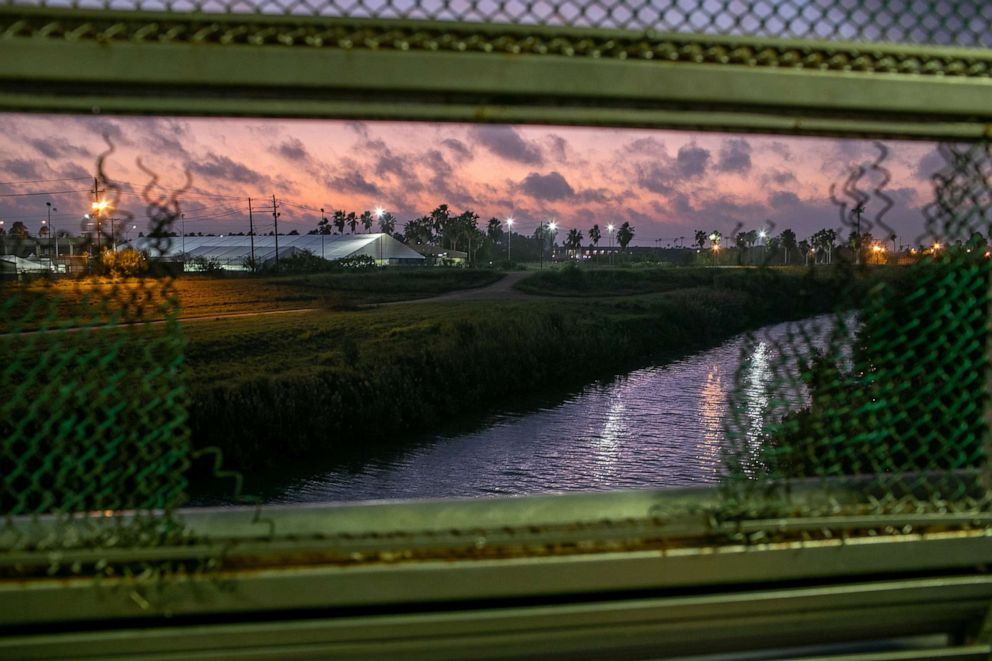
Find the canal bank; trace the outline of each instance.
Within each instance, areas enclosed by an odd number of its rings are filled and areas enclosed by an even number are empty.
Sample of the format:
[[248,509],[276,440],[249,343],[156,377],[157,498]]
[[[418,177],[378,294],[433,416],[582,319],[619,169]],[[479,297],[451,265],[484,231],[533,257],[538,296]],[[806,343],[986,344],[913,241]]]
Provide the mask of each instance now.
[[[245,480],[246,493],[264,503],[315,503],[407,499],[485,497],[625,489],[668,488],[713,485],[723,476],[724,428],[731,394],[738,376],[756,394],[774,379],[773,365],[783,370],[780,344],[797,330],[794,322],[761,327],[750,334],[737,335],[711,348],[646,366],[566,392],[546,394],[511,403],[482,420],[411,436],[399,448],[356,447],[320,462],[252,472]],[[831,329],[832,314],[797,322],[808,331]],[[811,340],[811,347],[822,339],[822,332]]]
[[830,275],[795,270],[771,273],[748,270],[722,276],[718,284],[638,297],[550,301],[462,302],[333,314],[290,320],[267,320],[265,324],[221,322],[189,338],[191,421],[195,446],[220,448],[224,466],[248,471],[330,456],[345,446],[399,447],[414,434],[467,418],[483,419],[511,399],[555,389],[577,387],[663,355],[670,358],[712,346],[747,329],[779,321],[806,317],[834,308],[852,284]]

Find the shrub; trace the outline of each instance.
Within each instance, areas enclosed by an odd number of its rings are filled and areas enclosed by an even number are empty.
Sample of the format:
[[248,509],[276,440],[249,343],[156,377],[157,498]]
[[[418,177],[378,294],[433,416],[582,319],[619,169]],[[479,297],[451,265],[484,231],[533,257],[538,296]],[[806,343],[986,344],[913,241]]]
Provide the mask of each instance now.
[[118,277],[142,275],[148,273],[149,265],[147,258],[141,253],[136,250],[130,248],[120,251],[104,250],[100,257],[100,269],[103,274]]
[[208,258],[201,255],[194,257],[187,261],[188,270],[205,273],[216,274],[223,271],[222,265],[218,259],[214,258]]

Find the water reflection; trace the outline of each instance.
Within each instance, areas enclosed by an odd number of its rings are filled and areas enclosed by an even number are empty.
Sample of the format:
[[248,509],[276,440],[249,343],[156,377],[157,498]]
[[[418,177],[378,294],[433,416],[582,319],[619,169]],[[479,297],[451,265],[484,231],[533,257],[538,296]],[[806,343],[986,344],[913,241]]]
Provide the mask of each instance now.
[[709,477],[716,479],[719,475],[719,466],[723,440],[722,427],[725,410],[725,396],[723,390],[721,368],[715,364],[710,367],[699,396],[699,412],[703,425],[702,434],[701,451],[698,457],[700,466],[707,471]]
[[775,398],[769,398],[769,385],[779,379],[779,340],[791,334],[787,324],[760,330],[757,343],[740,336],[715,348],[669,363],[637,370],[609,382],[593,384],[554,405],[524,412],[506,412],[492,417],[479,429],[466,434],[422,436],[406,450],[371,458],[358,465],[334,465],[303,471],[292,477],[283,474],[246,487],[269,502],[318,502],[437,497],[482,496],[628,488],[661,488],[715,483],[722,475],[728,400],[743,348],[747,347],[744,383],[748,393],[742,413],[748,429],[747,441],[752,451],[759,449],[763,424]]

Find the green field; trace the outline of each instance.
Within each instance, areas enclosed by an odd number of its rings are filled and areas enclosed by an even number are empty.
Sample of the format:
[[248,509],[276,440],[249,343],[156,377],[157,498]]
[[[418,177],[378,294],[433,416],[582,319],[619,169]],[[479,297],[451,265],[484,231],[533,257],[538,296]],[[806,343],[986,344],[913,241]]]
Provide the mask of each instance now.
[[840,288],[833,279],[798,270],[773,273],[742,270],[719,275],[719,283],[633,297],[442,302],[362,311],[224,320],[187,325],[189,382],[192,397],[191,422],[197,444],[220,446],[231,465],[246,467],[297,459],[345,444],[400,442],[404,435],[455,419],[487,412],[509,398],[613,374],[649,357],[673,356],[712,344],[752,327],[833,309]]
[[145,279],[114,280],[103,278],[68,279],[54,281],[42,280],[0,285],[0,330],[31,330],[46,325],[92,325],[108,323],[117,315],[132,321],[138,311],[142,320],[162,319],[172,307],[165,304],[163,296],[176,296],[182,318],[306,308],[345,309],[372,304],[429,297],[451,291],[488,285],[503,276],[495,271],[450,269],[410,269],[348,274],[285,275],[272,277],[187,275],[168,281]]
[[[799,269],[659,269],[640,278],[662,291],[625,297],[608,287],[598,286],[599,297],[558,286],[558,297],[493,300],[427,301],[414,305],[355,308],[360,303],[421,296],[492,282],[500,276],[491,272],[437,271],[251,279],[180,279],[176,283],[183,295],[182,315],[201,318],[182,325],[185,342],[183,357],[190,425],[195,447],[220,447],[227,465],[244,469],[301,460],[354,443],[402,443],[405,437],[450,421],[479,416],[512,399],[620,373],[646,360],[675,356],[714,344],[749,328],[835,309],[853,289],[849,276]],[[0,335],[0,357],[9,367],[5,376],[10,387],[27,382],[20,401],[35,408],[29,389],[55,376],[52,360],[68,355],[84,369],[98,361],[104,379],[155,359],[152,340],[166,327],[153,325],[118,331]],[[305,314],[208,318],[220,314],[294,307],[317,308]],[[130,396],[109,381],[98,385],[102,402]],[[874,270],[871,278],[854,280],[867,286],[894,271]],[[33,409],[11,410],[9,420],[33,414]],[[349,304],[315,304],[328,296]],[[604,283],[626,277],[606,274]],[[91,380],[73,376],[87,388]],[[128,332],[134,339],[116,342]]]

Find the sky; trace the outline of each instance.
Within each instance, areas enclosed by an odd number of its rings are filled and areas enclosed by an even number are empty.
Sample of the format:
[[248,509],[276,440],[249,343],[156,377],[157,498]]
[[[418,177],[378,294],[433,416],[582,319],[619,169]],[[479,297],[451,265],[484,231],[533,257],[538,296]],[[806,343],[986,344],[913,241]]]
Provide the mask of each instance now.
[[[106,164],[106,175],[124,186],[119,206],[133,214],[139,231],[144,226],[145,206],[136,195],[151,179],[136,160],[158,177],[159,190],[182,188],[187,171],[193,183],[180,199],[187,232],[222,233],[248,231],[248,196],[263,210],[254,216],[258,233],[271,230],[271,195],[278,199],[280,232],[309,232],[320,218],[319,208],[360,212],[381,207],[393,213],[401,224],[446,202],[456,213],[470,208],[481,216],[480,226],[491,217],[515,217],[515,231],[530,234],[540,221],[554,219],[565,230],[628,221],[635,227],[635,245],[666,245],[683,236],[691,244],[694,230],[732,232],[735,228],[758,229],[770,225],[772,234],[791,227],[801,239],[824,227],[840,228],[838,209],[830,200],[830,184],[842,185],[850,169],[874,160],[878,152],[871,141],[630,129],[313,120],[162,118],[42,115],[5,115],[0,150],[0,220],[24,222],[36,233],[51,201],[55,228],[76,230],[92,199],[90,189],[97,156],[106,149],[104,134],[116,147]],[[930,176],[942,163],[933,143],[889,141],[887,192],[894,203],[884,221],[908,241],[922,232],[921,207],[932,199]],[[872,218],[883,206],[878,199],[868,203],[867,216]]]

